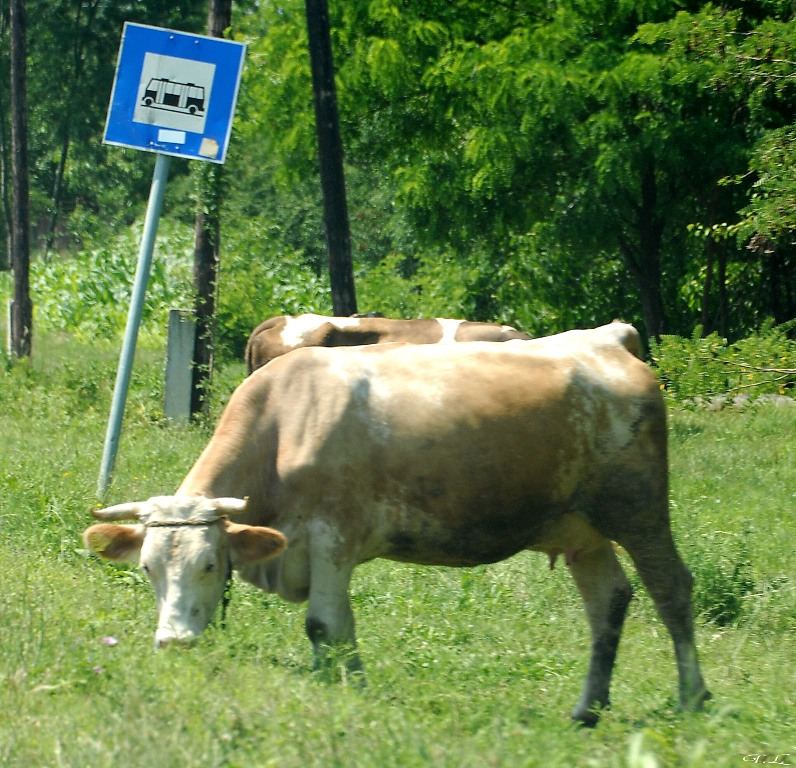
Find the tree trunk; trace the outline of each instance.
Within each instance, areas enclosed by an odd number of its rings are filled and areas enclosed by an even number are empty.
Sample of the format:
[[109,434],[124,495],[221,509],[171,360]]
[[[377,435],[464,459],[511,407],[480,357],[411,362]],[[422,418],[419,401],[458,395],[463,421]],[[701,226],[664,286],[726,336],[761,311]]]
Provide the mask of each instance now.
[[[9,192],[8,179],[9,175],[8,164],[8,145],[4,119],[0,119],[0,196],[2,200],[3,224],[0,228],[5,236],[5,247],[0,250],[0,271],[7,271],[12,267],[10,262],[12,249],[11,238],[11,207],[9,201]],[[6,113],[11,110],[5,103],[3,96],[6,89],[0,89],[0,114]]]
[[665,316],[660,289],[660,273],[656,274],[648,263],[637,276],[637,283],[640,294],[643,318],[648,338],[658,339],[665,331]]
[[60,209],[63,181],[69,149],[70,139],[68,121],[62,138],[58,165],[55,176],[51,198],[51,203],[50,220],[45,238],[44,255],[44,260],[49,261],[51,251],[54,243]]
[[[4,247],[0,247],[0,271],[10,270],[12,246],[11,239],[11,206],[9,200],[9,138],[7,132],[5,119],[0,118],[0,196],[2,200],[2,212],[3,216],[1,230],[5,240]],[[7,88],[3,87],[0,90],[0,115],[10,114],[10,105],[6,100]],[[0,9],[0,39],[7,34],[7,17]]]
[[663,226],[656,209],[657,201],[657,190],[653,158],[648,158],[644,164],[641,174],[641,200],[636,210],[638,239],[637,243],[632,245],[627,241],[622,241],[622,254],[638,288],[642,309],[642,313],[647,337],[656,339],[665,332],[666,326],[661,284],[661,253]]
[[204,411],[208,403],[207,392],[211,378],[214,358],[213,351],[213,326],[220,241],[220,220],[218,208],[220,197],[217,191],[221,181],[222,167],[203,163],[197,170],[200,188],[199,201],[207,204],[207,209],[197,211],[195,222],[195,241],[193,279],[195,300],[194,304],[195,330],[190,411],[193,416]]
[[330,37],[327,0],[305,0],[314,100],[324,214],[324,220],[334,315],[346,316],[356,313],[357,307],[351,253],[351,244],[343,165],[343,155],[334,78],[334,68]]
[[790,275],[788,268],[787,247],[779,243],[772,243],[770,249],[763,257],[763,266],[767,277],[769,302],[767,314],[771,316],[776,324],[782,324],[792,319],[796,314],[794,303],[794,283],[792,269]]
[[706,271],[702,294],[701,304],[700,321],[702,328],[702,336],[706,337],[712,332],[710,307],[713,279],[713,265],[714,261],[713,246],[709,238],[705,243],[706,263]]
[[14,297],[11,318],[11,352],[18,357],[30,357],[32,348],[32,305],[29,292],[30,249],[29,244],[29,199],[27,153],[26,59],[26,17],[24,0],[10,0],[10,38],[11,148],[12,201],[11,212],[11,263],[14,275]]
[[[197,198],[198,205],[195,221],[195,239],[193,276],[195,301],[194,310],[196,328],[193,359],[190,412],[193,416],[205,411],[208,404],[208,390],[213,368],[213,324],[215,313],[217,277],[220,254],[220,209],[222,201],[222,178],[223,166],[209,163],[201,163],[196,172],[199,188]],[[214,37],[222,37],[231,23],[232,0],[210,0],[208,14],[208,34]]]
[[[64,177],[72,139],[72,122],[74,111],[68,108],[63,111],[60,127],[56,135],[60,136],[60,152],[51,194],[51,203],[50,220],[45,238],[44,259],[48,261],[55,239],[62,203]],[[74,27],[75,42],[72,48],[72,61],[71,78],[65,103],[71,105],[77,103],[77,96],[83,73],[85,40],[93,34],[93,26],[100,0],[92,0],[86,7],[86,19],[83,25],[84,3],[79,3],[76,12]]]
[[727,338],[728,333],[728,300],[726,279],[727,259],[727,250],[724,246],[718,249],[718,273],[717,278],[719,295],[718,302],[718,314],[716,328],[721,337]]

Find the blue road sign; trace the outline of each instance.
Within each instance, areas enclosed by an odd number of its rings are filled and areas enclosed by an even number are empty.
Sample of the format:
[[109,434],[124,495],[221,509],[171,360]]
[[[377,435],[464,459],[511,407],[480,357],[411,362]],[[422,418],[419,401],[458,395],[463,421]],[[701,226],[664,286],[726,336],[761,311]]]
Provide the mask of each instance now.
[[224,163],[242,68],[245,45],[238,42],[126,22],[124,26],[104,137],[105,143],[182,157]]

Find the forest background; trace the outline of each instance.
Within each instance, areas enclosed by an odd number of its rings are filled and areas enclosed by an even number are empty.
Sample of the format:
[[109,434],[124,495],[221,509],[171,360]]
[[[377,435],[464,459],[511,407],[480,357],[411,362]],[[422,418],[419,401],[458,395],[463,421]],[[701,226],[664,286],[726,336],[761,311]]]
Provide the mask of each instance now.
[[[717,4],[682,0],[349,0],[331,2],[330,13],[359,309],[403,317],[440,315],[510,323],[537,335],[624,318],[651,337],[672,333],[696,338],[714,332],[731,341],[776,325],[791,333],[796,312],[796,19],[792,0],[739,0]],[[28,92],[34,327],[69,331],[85,338],[117,337],[123,327],[153,160],[150,154],[101,144],[123,21],[132,21],[202,33],[206,24],[207,0],[108,2],[104,0],[28,0]],[[272,314],[330,310],[304,2],[235,1],[230,36],[249,45],[224,179],[217,331],[220,353],[238,357],[251,327]],[[155,335],[164,331],[163,306],[190,306],[194,215],[207,164],[173,161],[144,321],[158,316]],[[9,236],[9,91],[0,90],[0,150],[3,210],[0,237]],[[8,51],[8,25],[3,4],[0,40]],[[8,83],[8,55],[1,55],[0,82]]]

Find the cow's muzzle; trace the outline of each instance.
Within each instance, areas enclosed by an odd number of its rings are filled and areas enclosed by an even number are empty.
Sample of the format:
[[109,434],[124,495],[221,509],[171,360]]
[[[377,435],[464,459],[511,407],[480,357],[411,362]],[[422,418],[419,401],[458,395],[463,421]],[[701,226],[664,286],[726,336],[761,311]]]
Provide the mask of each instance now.
[[157,629],[155,637],[155,648],[160,649],[169,646],[189,647],[195,644],[198,638],[198,634],[189,630],[179,632],[169,628],[164,629]]

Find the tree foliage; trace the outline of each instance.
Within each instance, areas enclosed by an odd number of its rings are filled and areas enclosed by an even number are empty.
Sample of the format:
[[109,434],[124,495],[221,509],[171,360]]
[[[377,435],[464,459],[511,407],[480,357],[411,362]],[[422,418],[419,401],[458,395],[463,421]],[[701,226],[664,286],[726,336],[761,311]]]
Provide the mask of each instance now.
[[[460,0],[331,0],[330,8],[357,287],[362,309],[405,315],[447,314],[506,321],[540,334],[622,317],[645,328],[648,334],[712,332],[735,339],[771,320],[781,324],[796,315],[796,181],[793,158],[796,27],[792,5],[784,0],[733,0],[719,4],[687,0]],[[219,302],[231,347],[262,317],[284,311],[329,311],[306,26],[302,0],[236,3],[231,34],[249,44],[230,153]],[[30,14],[46,33],[36,38],[35,187],[39,211],[50,211],[61,154],[65,102],[75,99],[86,107],[67,127],[72,138],[64,170],[62,232],[87,235],[102,221],[117,225],[139,215],[150,165],[136,153],[100,148],[99,139],[114,66],[100,57],[117,48],[122,18],[199,30],[203,2],[81,3],[60,0],[49,14]],[[58,67],[64,82],[79,81],[84,90],[75,96],[52,88],[55,50],[74,52]],[[170,183],[172,216],[185,216],[186,189],[178,174]]]
[[[795,312],[792,294],[770,299],[770,286],[794,280],[788,141],[793,137],[791,91],[794,23],[787,3],[609,2],[593,0],[488,4],[379,0],[339,4],[333,22],[347,161],[358,170],[352,218],[366,233],[357,257],[381,286],[387,272],[417,298],[433,294],[427,275],[453,271],[465,294],[448,304],[473,317],[505,319],[539,332],[621,316],[643,323],[651,335],[666,331],[690,332],[696,322],[732,336],[770,317],[783,322]],[[276,9],[264,6],[250,19],[262,68],[248,74],[258,95],[250,105],[271,130],[266,145],[281,162],[276,182],[295,183],[313,168],[304,42],[298,25],[299,3],[283,3]],[[776,264],[758,245],[777,241]],[[388,311],[424,304],[404,299]]]

